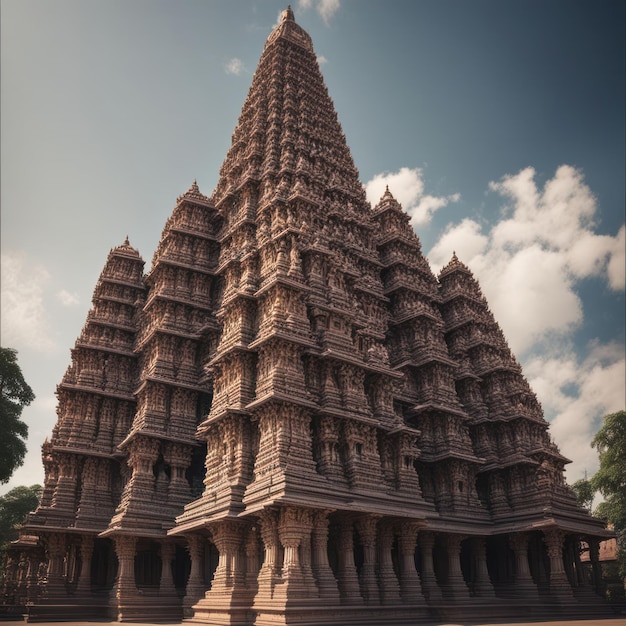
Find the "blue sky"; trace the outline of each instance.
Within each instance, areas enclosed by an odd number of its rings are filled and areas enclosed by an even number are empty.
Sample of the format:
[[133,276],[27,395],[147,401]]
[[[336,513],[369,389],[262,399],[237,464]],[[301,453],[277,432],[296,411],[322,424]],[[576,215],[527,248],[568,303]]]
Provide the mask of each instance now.
[[[596,469],[598,459],[588,444],[604,413],[624,409],[624,201],[625,7],[619,0],[320,0],[293,1],[297,21],[311,34],[321,67],[362,180],[375,203],[387,184],[409,213],[435,272],[448,261],[453,251],[473,270],[544,408],[561,451],[574,461],[567,474],[570,481]],[[211,194],[265,41],[285,3],[272,0],[54,0],[1,0],[1,97],[2,345],[17,348],[22,369],[38,398],[23,414],[30,427],[28,461],[1,490],[43,480],[39,447],[56,422],[54,391],[70,361],[70,351],[89,311],[92,292],[110,247],[121,244],[127,235],[149,265],[164,224],[177,199],[196,178],[203,193]]]

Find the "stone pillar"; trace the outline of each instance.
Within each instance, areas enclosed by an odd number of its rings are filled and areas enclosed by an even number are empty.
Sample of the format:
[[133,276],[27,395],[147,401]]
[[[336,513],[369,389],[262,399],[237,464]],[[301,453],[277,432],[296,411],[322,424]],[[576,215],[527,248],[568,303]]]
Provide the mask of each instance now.
[[32,555],[29,559],[29,569],[27,581],[27,598],[28,602],[33,603],[37,601],[38,589],[38,572],[41,561],[39,557]]
[[473,552],[476,566],[474,586],[474,593],[476,597],[483,598],[491,598],[495,597],[495,592],[489,576],[486,557],[486,540],[482,537],[475,537],[472,541]]
[[313,521],[311,512],[307,511],[307,515],[302,520],[301,526],[302,536],[300,546],[300,557],[302,573],[307,588],[311,590],[314,595],[318,595],[318,591],[312,569],[312,551],[311,547],[312,535]]
[[320,597],[327,603],[339,603],[339,594],[337,582],[334,576],[328,560],[328,525],[329,527],[328,515],[329,511],[324,510],[315,512],[313,518],[312,541],[312,570],[319,592]]
[[81,561],[81,569],[76,590],[77,595],[82,596],[91,596],[91,566],[94,544],[94,537],[91,535],[82,535],[80,547]]
[[111,598],[118,611],[118,619],[122,618],[122,611],[125,603],[136,596],[137,590],[135,582],[134,567],[136,541],[135,537],[121,535],[117,535],[113,537],[118,563],[118,569],[115,587],[115,591]]
[[47,537],[47,547],[48,561],[46,589],[46,597],[49,599],[65,597],[67,593],[64,576],[63,567],[67,549],[66,538],[64,534],[50,533]]
[[[310,597],[312,590],[307,588],[307,584],[303,573],[300,555],[300,549],[304,534],[303,525],[310,525],[310,512],[300,507],[286,506],[280,510],[278,533],[280,541],[284,549],[284,554],[282,571],[283,587],[287,599]],[[317,595],[317,589],[314,594]]]
[[379,524],[378,546],[379,558],[379,584],[381,600],[381,604],[400,604],[400,590],[397,578],[393,567],[392,556],[392,550],[394,538],[393,528],[383,520]]
[[363,563],[360,578],[361,593],[364,599],[366,604],[371,605],[380,603],[375,567],[376,567],[376,541],[378,516],[368,515],[369,516],[359,518],[356,522],[356,526],[363,548]]
[[550,593],[558,598],[568,602],[572,600],[573,596],[572,588],[566,574],[563,561],[563,546],[566,533],[555,527],[543,531],[545,543],[550,561]]
[[211,592],[225,592],[243,585],[246,573],[241,570],[241,560],[239,556],[242,540],[242,527],[239,523],[230,521],[223,521],[215,524],[211,529],[214,543],[219,553],[218,565],[215,571]]
[[445,596],[453,598],[457,600],[469,598],[469,590],[463,577],[460,561],[461,545],[464,537],[460,535],[446,535],[445,538],[448,560],[448,579],[445,586]]
[[421,576],[422,592],[429,602],[435,602],[442,600],[442,593],[435,577],[433,563],[433,549],[435,541],[435,535],[431,532],[420,532],[419,538],[421,557]]
[[191,608],[203,597],[205,590],[203,571],[203,559],[204,553],[203,546],[206,541],[203,537],[196,535],[190,535],[186,537],[187,544],[186,548],[191,561],[191,567],[186,588],[186,594],[183,601],[183,611],[185,617],[191,617],[193,613]]
[[604,586],[601,567],[599,559],[599,540],[596,538],[589,538],[588,542],[589,546],[590,561],[592,568],[592,585],[596,593],[604,597]]
[[520,533],[509,536],[509,544],[515,556],[515,567],[516,571],[515,582],[513,588],[515,594],[524,597],[535,597],[538,593],[536,585],[533,580],[530,572],[528,554],[529,537],[527,533]]
[[400,586],[401,598],[404,603],[409,603],[414,604],[423,602],[423,597],[421,592],[419,576],[415,566],[415,552],[417,541],[417,536],[421,526],[420,522],[409,521],[401,523],[400,528],[398,546],[399,550],[400,578]]
[[342,604],[360,604],[363,600],[360,594],[360,590],[358,577],[354,560],[353,524],[351,518],[345,518],[340,522],[338,549],[338,585]]
[[167,596],[176,595],[176,590],[172,572],[172,562],[175,557],[176,546],[173,542],[163,541],[161,544],[161,573],[159,589],[159,596]]
[[261,536],[264,546],[264,559],[257,578],[258,585],[257,600],[270,600],[273,596],[274,587],[281,580],[278,574],[279,542],[277,527],[278,526],[276,511],[265,509],[259,515]]

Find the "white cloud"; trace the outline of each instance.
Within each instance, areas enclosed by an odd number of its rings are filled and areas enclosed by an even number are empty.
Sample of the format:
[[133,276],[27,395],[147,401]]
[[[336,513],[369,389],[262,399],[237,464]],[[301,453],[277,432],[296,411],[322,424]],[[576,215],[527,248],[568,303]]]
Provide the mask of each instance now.
[[235,57],[231,59],[227,62],[225,66],[225,70],[227,74],[237,75],[237,76],[246,71],[245,66],[241,59]]
[[81,302],[77,293],[71,293],[64,289],[57,293],[57,298],[61,304],[65,307],[69,307],[77,305]]
[[298,7],[303,10],[307,10],[314,5],[318,13],[327,26],[329,24],[331,19],[340,8],[340,0],[314,0],[299,0]]
[[6,252],[1,255],[1,290],[2,346],[19,349],[27,348],[40,352],[46,352],[54,348],[54,343],[50,335],[50,326],[44,304],[44,288],[51,278],[45,267],[29,265],[24,255]]
[[317,58],[318,65],[320,65],[320,66],[325,64],[328,62],[327,58],[322,55],[318,55]]
[[580,363],[571,348],[556,348],[548,355],[533,357],[524,364],[524,372],[542,404],[547,418],[551,421],[550,430],[562,453],[573,461],[568,467],[568,479],[570,483],[584,475],[586,469],[591,476],[598,468],[598,452],[590,446],[590,441],[601,425],[602,415],[624,409],[624,380],[626,376],[626,364],[623,347],[617,343],[601,344],[597,343],[590,346],[589,355]]
[[449,226],[428,255],[432,267],[438,269],[448,262],[453,251],[472,269],[481,284],[496,318],[500,322],[514,352],[521,353],[531,349],[537,342],[556,336],[564,337],[581,323],[583,318],[582,304],[576,290],[578,279],[600,275],[613,290],[624,289],[624,228],[615,237],[594,233],[594,220],[597,210],[595,198],[585,183],[581,171],[563,164],[541,190],[535,183],[535,170],[530,167],[489,184],[490,189],[500,194],[507,203],[502,212],[502,218],[486,232],[473,220],[465,220],[459,224]]
[[610,287],[614,290],[624,290],[626,286],[626,228],[623,224],[621,228],[613,242],[613,246],[610,253],[610,258],[607,265],[607,272]]
[[384,193],[387,186],[393,195],[411,217],[411,223],[414,227],[429,223],[434,213],[451,202],[457,202],[460,198],[460,194],[455,194],[444,197],[440,197],[429,195],[424,195],[423,171],[419,168],[402,167],[399,171],[391,173],[381,173],[376,175],[365,185],[367,197],[373,207],[377,204]]
[[489,241],[488,237],[481,233],[481,226],[473,220],[466,218],[456,225],[449,225],[429,254],[430,257],[438,260],[438,268],[440,268],[450,260],[452,253],[456,252],[459,258],[463,259],[468,265],[473,266],[473,262],[474,258],[481,255],[486,249]]

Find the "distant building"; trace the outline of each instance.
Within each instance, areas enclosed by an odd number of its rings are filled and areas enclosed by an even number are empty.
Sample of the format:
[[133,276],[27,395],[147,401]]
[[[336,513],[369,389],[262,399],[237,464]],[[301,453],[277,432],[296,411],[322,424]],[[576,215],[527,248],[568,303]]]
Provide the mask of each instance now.
[[195,184],[176,202],[147,275],[140,255],[127,241],[111,250],[93,295],[93,306],[72,352],[71,364],[58,387],[58,422],[43,449],[45,484],[42,502],[24,526],[21,578],[11,580],[14,603],[27,603],[31,619],[110,616],[124,621],[190,617],[192,622],[218,624],[412,624],[432,616],[438,618],[599,613],[597,548],[593,553],[592,584],[583,577],[578,548],[581,539],[595,546],[608,533],[580,507],[562,478],[566,460],[551,441],[541,409],[471,273],[456,256],[434,277],[406,214],[388,189],[374,208],[369,205],[316,60],[311,40],[287,9],[268,39],[212,197],[205,197]]

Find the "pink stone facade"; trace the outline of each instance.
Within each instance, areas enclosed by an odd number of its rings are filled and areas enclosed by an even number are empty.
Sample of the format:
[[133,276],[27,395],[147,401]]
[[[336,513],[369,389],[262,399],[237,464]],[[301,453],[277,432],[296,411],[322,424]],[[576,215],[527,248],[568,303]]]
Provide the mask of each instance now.
[[[601,610],[599,576],[584,577],[578,554],[580,540],[596,546],[607,531],[578,506],[562,475],[566,460],[551,441],[541,409],[468,267],[455,256],[437,277],[431,271],[407,216],[388,189],[375,207],[369,205],[316,60],[311,40],[288,9],[267,41],[212,197],[205,197],[195,184],[177,200],[149,269],[128,240],[111,251],[94,292],[92,306],[58,390],[58,422],[42,451],[46,477],[42,502],[24,526],[22,547],[12,562],[11,599],[27,605],[31,618],[97,616],[129,621],[188,618],[191,623],[234,625],[411,624],[433,617],[517,615]],[[593,572],[600,572],[592,550]]]

